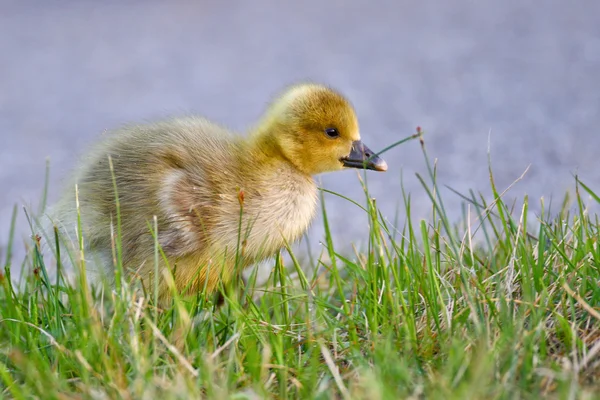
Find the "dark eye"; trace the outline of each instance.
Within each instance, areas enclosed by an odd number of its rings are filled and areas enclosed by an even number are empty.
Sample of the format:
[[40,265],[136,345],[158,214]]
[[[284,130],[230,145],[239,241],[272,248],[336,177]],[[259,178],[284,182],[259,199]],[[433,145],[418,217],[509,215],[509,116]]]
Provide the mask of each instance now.
[[333,128],[327,128],[326,130],[325,128],[325,133],[328,137],[332,138],[336,138],[339,137],[339,133],[337,129]]

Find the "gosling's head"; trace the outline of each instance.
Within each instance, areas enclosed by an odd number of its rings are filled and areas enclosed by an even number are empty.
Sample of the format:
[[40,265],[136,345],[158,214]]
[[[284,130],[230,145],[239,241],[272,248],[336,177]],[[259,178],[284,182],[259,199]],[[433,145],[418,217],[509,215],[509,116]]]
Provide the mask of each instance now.
[[262,125],[271,145],[277,148],[278,153],[303,172],[310,175],[350,168],[364,168],[379,171],[387,171],[387,163],[377,156],[365,145],[361,142],[358,121],[353,107],[342,95],[327,87],[315,84],[300,84],[290,88],[270,106]]

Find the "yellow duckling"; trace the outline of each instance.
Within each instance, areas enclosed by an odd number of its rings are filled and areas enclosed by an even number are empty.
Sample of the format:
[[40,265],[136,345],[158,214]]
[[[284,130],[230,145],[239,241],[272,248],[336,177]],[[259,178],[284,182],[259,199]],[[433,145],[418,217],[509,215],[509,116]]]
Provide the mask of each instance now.
[[[154,286],[155,256],[155,240],[149,228],[157,218],[157,240],[168,262],[159,257],[159,267],[173,270],[176,289],[185,294],[214,291],[220,282],[231,281],[236,268],[243,268],[272,256],[287,243],[292,243],[304,234],[316,213],[317,189],[312,175],[349,168],[364,168],[380,171],[388,170],[385,161],[375,155],[361,142],[357,118],[352,106],[342,95],[327,87],[315,84],[300,84],[290,88],[270,106],[259,124],[245,137],[233,134],[221,127],[200,117],[184,117],[151,124],[130,126],[108,134],[86,158],[75,174],[86,257],[90,273],[111,277],[114,264],[113,251],[117,229],[117,206],[113,178],[117,188],[121,225],[122,263],[127,272],[139,277],[150,292]],[[52,221],[76,243],[76,212],[75,185],[71,185],[51,214]],[[159,297],[168,298],[168,287],[160,275]]]

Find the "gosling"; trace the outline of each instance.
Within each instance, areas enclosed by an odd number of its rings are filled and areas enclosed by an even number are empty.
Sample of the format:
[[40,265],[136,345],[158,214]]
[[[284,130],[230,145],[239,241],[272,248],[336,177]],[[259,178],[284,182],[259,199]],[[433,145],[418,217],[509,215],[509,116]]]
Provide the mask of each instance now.
[[[361,142],[356,114],[351,104],[338,92],[319,84],[300,84],[289,88],[269,106],[259,123],[245,136],[237,135],[214,123],[196,116],[177,118],[144,125],[132,125],[106,134],[76,169],[74,179],[49,215],[74,263],[79,261],[78,233],[82,235],[88,280],[91,284],[114,277],[118,223],[120,219],[120,257],[125,272],[131,277],[140,278],[147,291],[153,294],[156,242],[163,252],[158,258],[158,297],[162,300],[170,297],[170,291],[163,274],[166,268],[172,271],[176,290],[183,295],[215,292],[220,282],[226,284],[235,278],[237,271],[273,256],[282,248],[298,240],[308,229],[317,208],[317,187],[312,177],[317,174],[351,168],[364,168],[377,171],[387,171],[387,163]],[[77,209],[81,215],[79,231]]]

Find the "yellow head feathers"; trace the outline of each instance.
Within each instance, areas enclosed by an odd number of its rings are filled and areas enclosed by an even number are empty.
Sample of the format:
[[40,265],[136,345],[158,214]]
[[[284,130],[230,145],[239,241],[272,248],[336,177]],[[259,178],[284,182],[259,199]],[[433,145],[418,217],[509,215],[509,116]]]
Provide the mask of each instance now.
[[286,91],[269,107],[264,118],[255,133],[257,140],[270,149],[264,151],[283,157],[300,170],[308,175],[339,170],[345,167],[362,168],[384,171],[388,168],[386,162],[376,156],[361,142],[358,121],[352,105],[340,94],[325,86],[314,84],[302,84],[293,86]]

